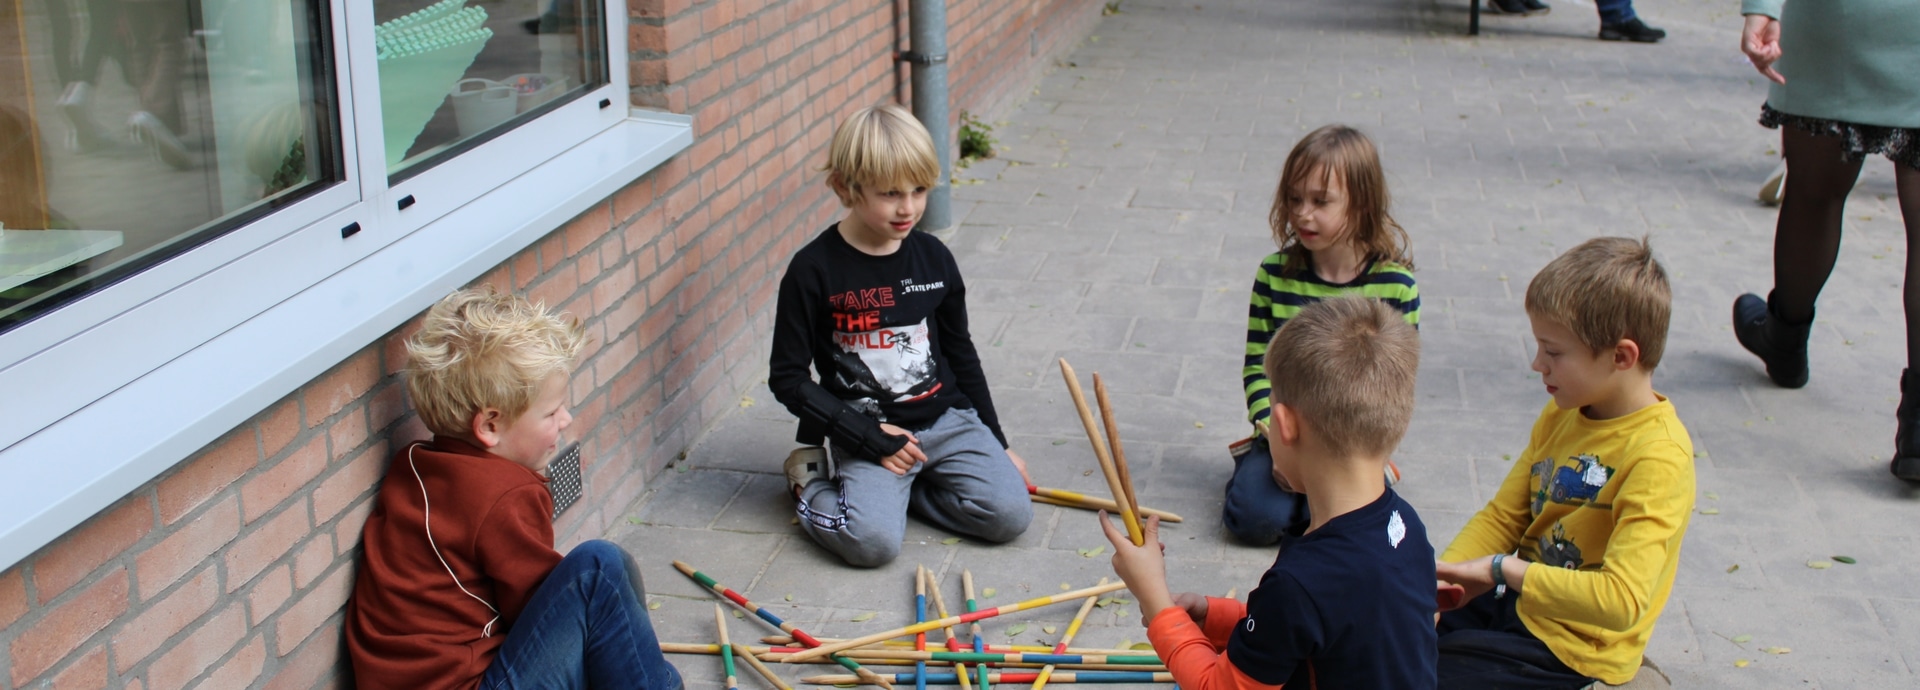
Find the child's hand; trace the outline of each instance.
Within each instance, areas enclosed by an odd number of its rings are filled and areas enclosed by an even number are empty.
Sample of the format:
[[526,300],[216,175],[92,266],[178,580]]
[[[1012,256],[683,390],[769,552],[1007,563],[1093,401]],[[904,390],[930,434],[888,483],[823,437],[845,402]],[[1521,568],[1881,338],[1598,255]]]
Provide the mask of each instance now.
[[1026,486],[1035,486],[1029,475],[1026,463],[1022,457],[1010,448],[1008,448],[1005,453],[1018,470]]
[[903,476],[916,464],[925,462],[927,458],[920,448],[916,436],[904,429],[888,423],[880,423],[881,432],[894,436],[904,436],[909,442],[899,450],[891,455],[879,459],[880,464],[897,475]]
[[[1180,592],[1173,597],[1174,605],[1183,609],[1196,624],[1203,626],[1210,607],[1207,598],[1203,595],[1191,592]],[[1142,620],[1143,625],[1149,624],[1151,619]]]
[[1113,568],[1140,602],[1143,622],[1151,622],[1160,611],[1175,604],[1166,582],[1163,544],[1158,540],[1159,516],[1150,516],[1143,526],[1144,546],[1135,546],[1124,529],[1115,527],[1109,519],[1106,510],[1099,513],[1100,523],[1115,552],[1112,561]]

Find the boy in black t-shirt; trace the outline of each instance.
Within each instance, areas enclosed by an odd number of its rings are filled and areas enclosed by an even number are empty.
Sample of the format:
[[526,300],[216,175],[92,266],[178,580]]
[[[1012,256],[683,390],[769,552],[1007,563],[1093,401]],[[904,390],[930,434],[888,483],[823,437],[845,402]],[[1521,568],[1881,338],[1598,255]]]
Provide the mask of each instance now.
[[1420,689],[1436,686],[1435,571],[1425,529],[1414,509],[1379,481],[1387,458],[1404,434],[1412,413],[1419,337],[1395,310],[1374,299],[1347,297],[1327,300],[1305,308],[1275,334],[1263,364],[1271,382],[1273,478],[1281,487],[1306,496],[1312,518],[1303,533],[1282,536],[1279,556],[1243,605],[1236,600],[1169,593],[1157,519],[1148,519],[1145,547],[1136,547],[1102,515],[1102,526],[1115,549],[1114,567],[1140,602],[1151,643],[1183,688],[1201,690],[1299,687]]
[[[828,182],[849,213],[796,253],[779,287],[768,385],[776,398],[800,419],[798,440],[807,445],[789,456],[784,468],[803,529],[818,543],[855,566],[880,566],[894,559],[902,546],[908,509],[940,527],[988,541],[1003,542],[1023,534],[1032,517],[1024,464],[1007,446],[968,327],[964,284],[953,256],[937,238],[912,231],[941,172],[927,131],[899,106],[863,108],[840,125],[829,147]],[[835,460],[830,471],[823,439],[829,441]]]

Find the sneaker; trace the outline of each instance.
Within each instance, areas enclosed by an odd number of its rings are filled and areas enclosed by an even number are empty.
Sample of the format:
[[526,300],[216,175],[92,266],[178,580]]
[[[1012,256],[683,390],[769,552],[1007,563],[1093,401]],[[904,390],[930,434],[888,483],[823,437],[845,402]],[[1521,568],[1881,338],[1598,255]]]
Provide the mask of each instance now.
[[1527,10],[1526,16],[1543,15],[1549,14],[1552,11],[1550,6],[1538,0],[1520,0],[1521,3]]
[[1784,190],[1784,180],[1787,171],[1784,159],[1781,161],[1765,180],[1758,193],[1758,198],[1761,203],[1771,206],[1776,206],[1780,204],[1783,198]]
[[1520,16],[1530,16],[1539,12],[1531,8],[1529,3],[1543,8],[1547,7],[1536,0],[1488,0],[1487,9],[1497,14],[1504,14]]
[[1637,17],[1624,23],[1608,25],[1603,23],[1599,33],[1599,39],[1607,41],[1627,41],[1651,43],[1662,39],[1667,35],[1664,30],[1647,25]]
[[147,111],[137,111],[128,118],[127,128],[132,138],[146,145],[155,158],[176,169],[186,169],[192,165],[192,159],[185,146],[163,122]]
[[797,501],[801,489],[811,483],[828,477],[826,449],[819,446],[807,446],[792,451],[784,463],[784,472],[789,484],[790,493]]

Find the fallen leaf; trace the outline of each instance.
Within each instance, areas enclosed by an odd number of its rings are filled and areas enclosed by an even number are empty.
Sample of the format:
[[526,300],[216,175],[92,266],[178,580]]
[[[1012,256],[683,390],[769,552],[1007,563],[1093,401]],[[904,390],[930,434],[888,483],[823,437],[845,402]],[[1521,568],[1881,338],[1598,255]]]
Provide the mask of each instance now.
[[1809,568],[1821,570],[1828,569],[1832,566],[1832,562],[1815,560],[1816,561],[1808,561],[1806,564]]
[[742,611],[736,609],[732,611],[732,615],[737,619],[743,619],[744,615]]
[[1095,603],[1096,607],[1103,608],[1107,607],[1114,603],[1114,599],[1110,597],[1098,599]]
[[1084,549],[1080,550],[1081,556],[1089,558],[1095,557],[1105,552],[1106,548],[1103,544],[1102,546],[1097,546],[1090,549]]
[[648,608],[650,610],[657,610],[662,604],[662,602],[657,600],[649,603]]
[[877,613],[873,612],[866,612],[855,616],[849,620],[853,622],[864,622],[873,619]]
[[1771,654],[1780,655],[1789,654],[1792,650],[1787,647],[1765,647],[1760,649],[1760,651]]
[[[1072,588],[1070,583],[1066,582],[1062,582],[1060,585],[1060,591],[1070,591]],[[1082,553],[1084,554],[1084,550]]]
[[1854,558],[1846,556],[1833,556],[1832,560],[1840,563],[1849,564],[1855,564],[1858,562]]
[[998,589],[989,587],[990,588],[985,588],[982,592],[982,598],[991,598],[996,595]]
[[1123,639],[1118,643],[1118,648],[1133,648],[1134,644],[1131,639]]
[[1733,665],[1737,668],[1744,668],[1751,664],[1750,660],[1746,659],[1738,659],[1733,662]]
[[945,545],[951,545],[959,543],[962,539],[958,537],[950,537],[945,539],[940,542]]
[[1726,569],[1726,572],[1730,574],[1735,572],[1740,569],[1740,565],[1736,564],[1733,564]]
[[785,601],[789,602],[793,601],[793,596],[792,594],[788,594],[786,595],[785,596]]
[[1010,627],[1005,631],[1005,635],[1009,637],[1013,637],[1025,632],[1029,625],[1025,623],[1020,623]]
[[1062,439],[1058,440],[1053,440],[1052,445],[1056,446],[1065,445],[1069,441]]
[[1137,643],[1125,647],[1128,649],[1134,650],[1151,651],[1153,648],[1150,643]]
[[1114,614],[1118,617],[1124,617],[1130,614],[1127,609],[1117,609]]
[[634,525],[639,525],[644,524],[644,521],[640,518],[636,516],[630,516],[626,518],[628,523]]
[[1737,644],[1743,644],[1752,640],[1752,635],[1748,634],[1742,634],[1732,637],[1731,641]]
[[747,396],[743,396],[739,403],[739,407],[743,408],[747,408],[751,407],[755,404],[755,400],[751,397]]
[[1716,515],[1721,512],[1716,508],[1705,508],[1698,511],[1700,514],[1707,515]]
[[1195,428],[1205,428],[1205,423],[1197,421],[1193,423]]
[[1510,454],[1502,454],[1502,460],[1507,461],[1511,461],[1512,457]]
[[1713,492],[1707,492],[1706,497],[1710,500],[1714,500],[1716,501],[1720,499],[1720,497],[1717,493]]
[[1089,469],[1084,471],[1082,477],[1086,476],[1090,476],[1093,470]]
[[1043,632],[1050,635],[1055,634],[1057,630],[1057,626],[1048,625],[1041,628]]

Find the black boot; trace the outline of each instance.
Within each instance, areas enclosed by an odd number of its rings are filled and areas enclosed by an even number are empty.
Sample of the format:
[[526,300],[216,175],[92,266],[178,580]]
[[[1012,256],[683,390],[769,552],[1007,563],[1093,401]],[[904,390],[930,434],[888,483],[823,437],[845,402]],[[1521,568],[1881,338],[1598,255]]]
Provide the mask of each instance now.
[[1789,323],[1772,312],[1769,305],[1771,299],[1763,300],[1752,293],[1740,295],[1733,307],[1733,328],[1742,347],[1763,359],[1769,377],[1780,387],[1795,389],[1805,386],[1809,379],[1809,368],[1807,348],[1812,322],[1812,318],[1800,323]]
[[1890,471],[1898,478],[1909,481],[1920,482],[1920,398],[1920,393],[1916,393],[1916,398],[1908,398],[1910,374],[1909,370],[1903,370],[1901,381],[1902,398],[1897,409],[1896,452],[1890,463]]

